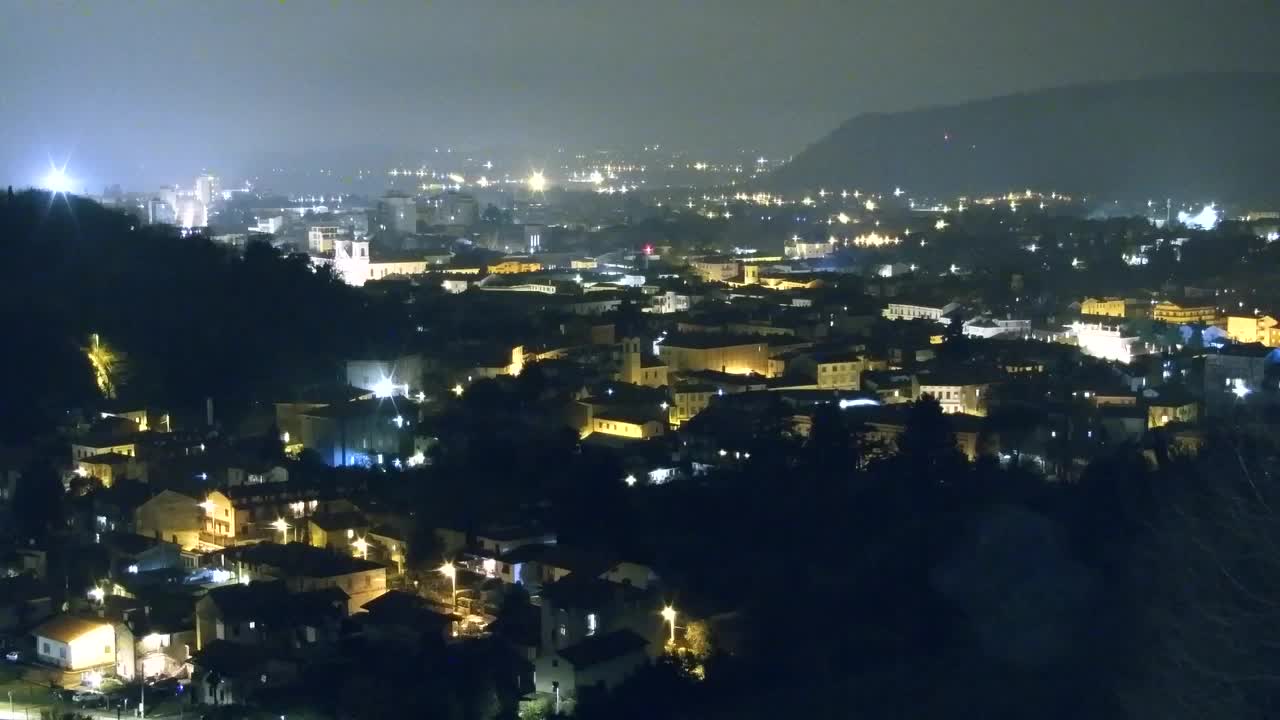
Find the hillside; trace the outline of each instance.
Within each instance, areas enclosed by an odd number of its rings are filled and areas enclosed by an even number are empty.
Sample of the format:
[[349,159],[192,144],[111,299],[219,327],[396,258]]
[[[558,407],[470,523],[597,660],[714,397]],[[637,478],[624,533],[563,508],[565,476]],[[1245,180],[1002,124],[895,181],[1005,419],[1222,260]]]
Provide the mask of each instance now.
[[908,188],[915,194],[972,194],[1031,187],[1131,199],[1169,196],[1191,200],[1212,198],[1246,202],[1280,202],[1280,132],[1280,74],[1235,73],[1182,75],[1122,83],[1074,86],[891,114],[872,113],[854,117],[773,173],[764,183],[773,190],[805,190],[818,187]]

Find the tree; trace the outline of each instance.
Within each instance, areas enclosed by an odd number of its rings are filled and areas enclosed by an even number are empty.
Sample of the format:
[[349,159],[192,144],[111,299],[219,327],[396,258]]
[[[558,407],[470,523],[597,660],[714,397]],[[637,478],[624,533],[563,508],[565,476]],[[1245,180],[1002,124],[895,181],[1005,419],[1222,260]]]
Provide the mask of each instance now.
[[915,475],[929,478],[939,482],[948,480],[963,466],[964,460],[956,445],[955,437],[938,401],[926,393],[911,408],[902,434],[898,440],[898,455]]
[[813,413],[811,429],[804,446],[806,466],[821,483],[829,484],[848,479],[859,465],[858,449],[854,441],[843,411],[835,404],[824,404],[816,407]]
[[18,528],[25,537],[41,539],[62,525],[64,487],[58,474],[51,464],[38,461],[28,466],[19,477],[14,491],[13,508]]

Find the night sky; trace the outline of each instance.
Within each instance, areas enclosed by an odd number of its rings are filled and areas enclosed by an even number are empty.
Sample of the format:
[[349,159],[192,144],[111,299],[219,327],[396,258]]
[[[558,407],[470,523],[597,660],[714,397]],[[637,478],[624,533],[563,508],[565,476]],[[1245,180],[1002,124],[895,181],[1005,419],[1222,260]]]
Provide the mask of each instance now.
[[775,154],[795,152],[853,114],[897,110],[1077,82],[1126,79],[1187,70],[1280,70],[1273,32],[1280,27],[1280,4],[1272,0],[1142,0],[797,2],[773,0],[396,1],[221,0],[201,3],[166,0],[3,0],[0,17],[0,182],[30,183],[52,159],[70,158],[69,169],[96,191],[107,181],[138,187],[180,181],[205,166],[232,178],[266,164],[404,155],[409,162],[434,145],[509,150],[532,156],[560,143],[578,149],[599,145],[636,147],[657,142],[705,153],[751,148]]

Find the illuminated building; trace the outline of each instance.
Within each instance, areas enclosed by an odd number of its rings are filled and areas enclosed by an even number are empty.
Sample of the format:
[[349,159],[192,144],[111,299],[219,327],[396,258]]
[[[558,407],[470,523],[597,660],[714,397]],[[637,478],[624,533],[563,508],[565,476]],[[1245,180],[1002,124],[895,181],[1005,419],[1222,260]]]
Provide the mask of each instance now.
[[959,308],[958,304],[953,302],[943,303],[921,304],[901,302],[890,302],[882,313],[883,317],[890,320],[927,320],[942,323],[946,323],[945,316]]
[[621,367],[618,377],[619,381],[635,385],[650,387],[665,387],[668,383],[668,369],[666,365],[652,357],[643,355],[641,351],[642,344],[639,338],[626,338],[622,340],[621,356]]
[[1156,398],[1147,403],[1147,421],[1146,428],[1151,429],[1161,427],[1174,423],[1195,423],[1199,417],[1199,403],[1190,397],[1171,397]]
[[1226,331],[1229,338],[1235,342],[1248,344],[1253,343],[1259,343],[1267,347],[1280,347],[1280,322],[1275,318],[1269,315],[1253,316],[1243,316],[1231,315],[1226,318]]
[[283,229],[284,221],[284,216],[267,216],[255,218],[255,224],[249,228],[251,232],[274,235]]
[[131,457],[137,456],[137,444],[135,440],[106,436],[89,436],[72,441],[71,446],[73,460],[80,460],[103,454],[116,454]]
[[860,389],[861,374],[866,371],[882,370],[888,367],[886,362],[869,359],[857,353],[830,353],[813,355],[812,361],[817,387],[821,389]]
[[152,225],[163,224],[172,225],[177,223],[177,213],[174,207],[161,198],[153,198],[147,202],[147,222]]
[[207,544],[203,545],[201,536],[206,527],[206,512],[200,501],[193,497],[166,488],[141,504],[134,510],[134,525],[138,534],[175,543],[185,550],[214,549],[221,546],[216,544],[211,548]]
[[527,259],[519,258],[506,258],[494,265],[490,265],[488,269],[491,274],[510,274],[534,272],[542,271],[543,267],[541,263]]
[[1081,314],[1087,316],[1123,318],[1135,318],[1149,316],[1150,304],[1137,299],[1112,297],[1100,298],[1086,297],[1081,303]]
[[959,413],[981,417],[987,414],[987,401],[990,394],[991,383],[964,377],[960,373],[938,372],[918,375],[918,389],[919,397],[928,394],[938,401],[944,413],[952,414]]
[[771,370],[769,362],[770,352],[768,344],[757,339],[744,336],[733,336],[716,333],[677,333],[670,336],[658,346],[659,355],[671,372],[711,370],[734,374],[746,374],[753,373],[768,377]]
[[671,401],[668,406],[668,423],[673,427],[678,427],[693,418],[708,407],[713,397],[717,396],[717,388],[709,384],[695,383],[678,383],[672,391]]
[[732,258],[718,257],[709,257],[694,261],[691,265],[694,273],[707,282],[722,282],[734,278],[739,274],[740,262]]
[[221,185],[218,177],[210,174],[204,174],[196,177],[194,185],[195,191],[195,197],[206,207],[212,206],[217,201],[221,198]]
[[346,235],[343,227],[330,225],[316,225],[308,228],[308,251],[314,255],[333,253],[334,242],[341,239]]
[[124,479],[134,480],[145,483],[147,479],[147,466],[134,457],[112,452],[84,457],[76,461],[76,473],[83,477],[91,477],[99,481],[104,487],[109,488],[118,481]]
[[265,579],[281,580],[290,593],[308,593],[333,589],[339,589],[348,596],[347,605],[349,614],[358,612],[363,604],[387,593],[386,568],[381,564],[354,556],[350,553],[333,551],[296,542],[280,544],[271,541],[228,548],[217,553],[218,558],[241,577],[247,576],[256,580]]
[[1071,327],[1071,333],[1075,336],[1077,343],[1084,354],[1102,359],[1130,363],[1136,354],[1142,354],[1138,336],[1125,336],[1120,329],[1097,324],[1074,323]]
[[1156,305],[1152,311],[1152,318],[1157,321],[1175,324],[1184,324],[1201,323],[1212,324],[1216,322],[1220,316],[1217,307],[1212,305],[1184,305],[1169,301],[1165,301]]
[[333,259],[313,257],[313,262],[320,264],[332,263],[335,270],[342,279],[350,285],[361,286],[369,281],[393,277],[421,275],[430,269],[442,267],[452,259],[452,255],[425,255],[420,252],[410,252],[399,254],[382,253],[376,261],[370,255],[370,242],[361,240],[333,240]]
[[411,395],[422,389],[422,380],[426,365],[424,357],[419,354],[407,354],[387,360],[349,360],[346,364],[346,381],[350,386],[369,391],[380,397]]
[[806,242],[797,236],[793,236],[786,241],[784,248],[784,257],[791,259],[799,259],[822,258],[830,254],[833,249],[833,243],[826,241]]
[[58,683],[73,687],[82,684],[93,687],[100,685],[103,675],[117,675],[116,630],[112,623],[99,618],[86,618],[63,614],[50,619],[30,633],[34,636],[36,657],[41,663],[62,669],[62,676],[58,678]]
[[526,224],[523,228],[525,241],[524,245],[528,253],[533,254],[541,251],[543,243],[543,236],[545,232],[545,226],[537,224]]

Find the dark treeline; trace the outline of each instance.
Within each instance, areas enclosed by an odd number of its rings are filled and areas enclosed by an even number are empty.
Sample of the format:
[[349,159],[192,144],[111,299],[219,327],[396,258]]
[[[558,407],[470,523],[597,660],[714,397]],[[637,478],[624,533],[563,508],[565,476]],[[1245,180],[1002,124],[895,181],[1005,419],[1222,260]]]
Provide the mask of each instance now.
[[313,270],[304,256],[283,256],[266,244],[251,244],[242,256],[200,237],[179,237],[171,227],[142,227],[134,218],[74,197],[27,192],[0,195],[0,318],[5,330],[5,372],[0,383],[0,430],[9,437],[47,430],[52,414],[93,401],[97,394],[85,350],[94,334],[123,360],[120,370],[128,379],[119,388],[122,398],[138,403],[164,403],[172,409],[199,408],[207,396],[214,399],[221,418],[233,418],[254,401],[272,401],[294,384],[342,379],[342,360],[367,348],[370,338],[395,338],[402,314],[396,306],[374,307],[378,300],[347,287],[325,270]]

